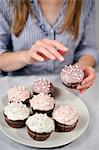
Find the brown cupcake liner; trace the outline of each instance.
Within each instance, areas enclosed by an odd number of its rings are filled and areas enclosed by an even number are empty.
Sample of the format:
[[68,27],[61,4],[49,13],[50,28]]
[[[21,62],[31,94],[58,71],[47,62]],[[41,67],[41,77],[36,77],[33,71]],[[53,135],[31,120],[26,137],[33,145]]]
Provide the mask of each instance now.
[[50,136],[51,132],[49,133],[38,133],[31,131],[27,126],[28,133],[30,136],[31,137],[35,140],[40,141],[44,141],[45,140]]
[[54,119],[55,125],[60,131],[65,132],[69,132],[73,130],[73,128],[74,130],[77,124],[78,120],[77,121],[76,123],[72,125],[68,125],[62,124],[58,122],[55,120]]
[[5,120],[10,127],[15,128],[21,128],[26,126],[25,123],[27,119],[23,120],[19,120],[15,121],[9,120],[5,114],[3,112]]
[[62,82],[65,86],[72,89],[76,89],[78,85],[81,85],[81,81],[79,84],[79,82],[75,83],[68,83],[66,84]]
[[[52,92],[51,92],[47,94],[54,98],[54,96]],[[37,95],[41,93],[39,93],[33,92],[33,95]]]
[[35,109],[35,111],[32,107],[33,114],[38,113],[40,113],[45,114],[46,112],[47,116],[52,117],[52,115],[55,105],[54,105],[53,109],[47,111],[43,110],[39,110]]
[[[29,101],[32,97],[29,98],[24,101],[20,101],[28,107],[30,106],[30,102]],[[10,101],[10,103],[14,102],[16,101]]]
[[28,108],[30,106],[30,102],[28,101],[32,98],[29,98],[24,101],[21,102],[26,105]]

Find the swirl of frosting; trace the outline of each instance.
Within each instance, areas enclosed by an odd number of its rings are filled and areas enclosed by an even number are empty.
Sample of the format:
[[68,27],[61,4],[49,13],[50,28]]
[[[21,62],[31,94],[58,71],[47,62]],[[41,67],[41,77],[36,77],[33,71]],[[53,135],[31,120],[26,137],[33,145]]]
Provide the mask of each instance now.
[[49,117],[45,114],[39,114],[37,113],[31,116],[27,119],[26,124],[31,131],[39,133],[49,133],[53,131],[55,127],[54,126],[54,121]]
[[67,64],[62,70],[60,74],[61,79],[63,83],[67,84],[68,83],[78,83],[79,81],[79,83],[83,80],[84,76],[84,72],[80,69],[78,65],[71,65],[67,66]]
[[33,91],[37,93],[43,93],[47,94],[51,92],[52,94],[54,90],[54,88],[51,82],[45,79],[40,79],[36,81],[33,83]]
[[16,85],[18,86],[15,86],[7,91],[8,96],[8,100],[9,102],[13,101],[18,102],[24,101],[30,97],[30,93],[25,87],[21,85]]
[[61,106],[53,112],[53,120],[54,118],[57,122],[68,125],[72,125],[76,123],[78,119],[78,114],[75,108],[71,106]]
[[34,95],[32,99],[30,100],[30,104],[33,109],[36,110],[34,109],[39,110],[48,110],[53,109],[55,102],[54,98],[49,95],[42,93],[41,93],[37,95]]
[[28,118],[30,113],[28,108],[26,107],[27,106],[21,103],[17,103],[13,102],[11,103],[9,103],[4,109],[4,113],[7,117],[9,120],[17,121],[18,120],[23,120]]

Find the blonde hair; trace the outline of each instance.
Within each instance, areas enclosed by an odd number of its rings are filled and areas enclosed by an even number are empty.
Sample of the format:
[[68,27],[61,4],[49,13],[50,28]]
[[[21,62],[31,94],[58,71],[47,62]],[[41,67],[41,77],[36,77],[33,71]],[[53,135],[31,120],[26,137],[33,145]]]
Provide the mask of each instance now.
[[[11,7],[13,7],[14,11],[14,17],[12,23],[12,32],[17,36],[19,36],[23,29],[29,14],[30,14],[35,17],[29,1],[30,0],[10,0]],[[82,0],[67,0],[67,5],[65,13],[64,20],[62,26],[61,32],[64,32],[66,29],[73,33],[75,40],[78,36],[79,26],[80,16],[81,14]]]

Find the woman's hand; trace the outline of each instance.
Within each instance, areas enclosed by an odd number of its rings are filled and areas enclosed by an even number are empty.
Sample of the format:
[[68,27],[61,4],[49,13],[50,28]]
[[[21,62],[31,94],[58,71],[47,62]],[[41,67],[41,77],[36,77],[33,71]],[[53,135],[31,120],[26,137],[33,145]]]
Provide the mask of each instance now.
[[63,61],[64,59],[63,54],[68,51],[68,49],[62,45],[62,44],[55,40],[44,39],[36,42],[35,43],[27,53],[28,57],[27,58],[27,62],[28,64],[32,64],[35,60],[38,61],[42,61],[40,62],[45,61],[49,59],[52,60],[58,59],[56,60]]
[[81,93],[85,92],[84,91],[92,86],[96,78],[96,75],[93,67],[85,66],[80,66],[80,68],[84,71],[85,75],[85,77],[81,84],[81,85],[78,86],[77,89],[80,90]]

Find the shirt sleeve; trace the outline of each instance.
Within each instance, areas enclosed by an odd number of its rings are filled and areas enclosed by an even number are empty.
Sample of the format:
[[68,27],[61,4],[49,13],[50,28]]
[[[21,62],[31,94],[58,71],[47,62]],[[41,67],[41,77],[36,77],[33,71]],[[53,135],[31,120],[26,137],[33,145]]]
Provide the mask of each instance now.
[[0,54],[4,53],[2,52],[10,51],[10,48],[8,47],[11,47],[11,39],[10,24],[10,18],[8,8],[10,6],[8,6],[6,1],[4,0],[5,1],[0,0]]
[[95,47],[95,0],[87,0],[87,1],[85,0],[85,3],[87,4],[85,4],[87,8],[84,11],[86,12],[83,12],[87,14],[84,20],[84,32],[83,32],[81,40],[75,52],[74,57],[74,61],[76,61],[77,62],[80,57],[87,54],[91,55],[95,59],[96,63],[97,64],[99,60],[99,54]]

